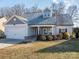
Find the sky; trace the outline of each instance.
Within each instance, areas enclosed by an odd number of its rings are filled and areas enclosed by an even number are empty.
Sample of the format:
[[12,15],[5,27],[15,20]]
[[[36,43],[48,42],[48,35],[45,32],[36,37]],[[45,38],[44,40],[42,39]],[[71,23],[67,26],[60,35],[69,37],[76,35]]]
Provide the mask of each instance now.
[[51,3],[54,2],[58,3],[60,1],[65,2],[65,4],[69,6],[70,5],[72,4],[77,5],[79,4],[79,0],[0,0],[0,7],[10,7],[16,4],[24,4],[26,8],[31,8],[29,7],[37,6],[39,8],[43,8],[51,6]]

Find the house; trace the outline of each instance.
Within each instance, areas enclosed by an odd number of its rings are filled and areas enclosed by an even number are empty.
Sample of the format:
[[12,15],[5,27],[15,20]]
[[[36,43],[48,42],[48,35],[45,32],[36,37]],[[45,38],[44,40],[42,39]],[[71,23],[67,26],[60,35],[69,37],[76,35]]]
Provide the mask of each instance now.
[[7,21],[6,17],[2,17],[1,19],[0,17],[0,30],[4,32],[5,29],[4,24],[4,23],[8,22]]
[[28,39],[28,37],[36,36],[37,35],[41,34],[42,35],[47,34],[56,35],[62,32],[70,32],[68,33],[72,34],[72,30],[73,24],[71,17],[67,14],[60,14],[59,16],[59,14],[55,16],[51,11],[50,9],[45,9],[44,11],[37,16],[36,14],[36,17],[28,18],[27,16],[26,18],[19,16],[15,15],[13,16],[6,22],[5,27],[5,32],[6,38],[11,39]]

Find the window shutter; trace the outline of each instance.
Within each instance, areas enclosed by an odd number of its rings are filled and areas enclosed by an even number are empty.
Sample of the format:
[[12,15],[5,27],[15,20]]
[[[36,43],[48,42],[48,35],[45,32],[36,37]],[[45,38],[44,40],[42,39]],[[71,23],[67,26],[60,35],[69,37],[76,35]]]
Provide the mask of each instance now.
[[67,29],[65,29],[65,32],[67,32]]
[[61,29],[59,29],[59,33],[61,33]]

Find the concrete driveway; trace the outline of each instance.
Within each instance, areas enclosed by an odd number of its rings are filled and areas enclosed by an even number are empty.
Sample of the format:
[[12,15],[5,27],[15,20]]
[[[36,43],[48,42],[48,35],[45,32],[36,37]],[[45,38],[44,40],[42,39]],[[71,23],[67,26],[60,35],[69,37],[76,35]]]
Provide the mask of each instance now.
[[11,46],[18,43],[22,42],[24,40],[20,40],[16,39],[18,40],[12,39],[4,39],[0,40],[0,49],[10,46]]

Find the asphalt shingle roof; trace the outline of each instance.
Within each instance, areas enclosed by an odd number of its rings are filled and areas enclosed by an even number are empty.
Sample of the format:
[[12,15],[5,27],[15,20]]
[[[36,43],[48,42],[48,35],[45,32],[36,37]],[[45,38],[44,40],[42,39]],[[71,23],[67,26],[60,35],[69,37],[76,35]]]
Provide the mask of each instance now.
[[[30,19],[21,17],[19,16],[13,16],[15,17],[20,20],[21,20],[25,23],[28,23],[30,25],[63,25],[61,26],[66,25],[70,25],[68,26],[73,25],[73,23],[72,19],[68,14],[64,14],[58,15],[55,17],[56,16],[51,16],[50,18],[50,16],[46,18],[43,18],[43,14],[39,14],[41,15],[37,15],[36,17]],[[16,22],[19,23],[19,21]],[[12,22],[13,22],[13,21],[12,20]],[[10,23],[11,23],[11,22],[10,21]]]
[[29,20],[29,25],[73,25],[73,24],[72,20],[70,16],[66,14],[62,14],[56,17],[56,18],[52,16],[53,17],[43,18],[43,15],[38,16],[40,17],[34,18],[36,19]]
[[32,25],[49,25],[52,24],[50,25],[55,24],[55,22],[53,18],[54,17],[44,18],[43,19],[43,15],[40,15],[40,16],[36,18],[29,21],[29,24]]

